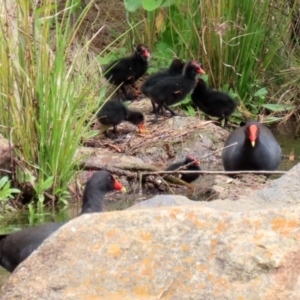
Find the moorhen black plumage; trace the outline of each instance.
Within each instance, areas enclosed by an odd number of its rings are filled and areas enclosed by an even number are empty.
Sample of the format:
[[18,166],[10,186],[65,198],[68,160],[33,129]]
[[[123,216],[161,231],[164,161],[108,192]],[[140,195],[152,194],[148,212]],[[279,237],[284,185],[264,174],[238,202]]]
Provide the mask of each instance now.
[[225,143],[225,147],[237,142],[237,145],[236,145],[223,149],[222,154],[222,160],[225,171],[260,170],[272,171],[277,168],[281,159],[281,148],[271,131],[265,126],[255,121],[248,121],[245,126],[240,127],[236,129],[230,134]]
[[218,117],[221,125],[222,120],[225,119],[223,128],[226,128],[229,118],[236,108],[237,105],[235,101],[226,93],[208,88],[204,80],[199,78],[196,86],[191,95],[191,98],[195,105],[202,111],[208,115]]
[[148,47],[143,44],[141,44],[136,47],[135,53],[132,56],[118,59],[113,61],[106,67],[104,76],[110,83],[120,87],[125,97],[125,99],[129,99],[126,90],[125,85],[132,85],[142,76],[146,73],[148,66],[148,61],[150,54]]
[[[22,262],[35,250],[41,245],[44,240],[69,221],[64,222],[43,224],[43,225],[38,226],[21,230],[6,236],[2,234],[0,244],[0,265],[10,272],[13,272],[18,265]],[[98,171],[92,175],[92,176],[87,182],[84,190],[82,208],[80,215],[87,213],[102,212],[102,204],[105,194],[114,190],[118,190],[125,191],[125,189],[108,171]]]
[[[114,134],[117,134],[117,125],[124,121],[127,121],[137,126],[140,132],[144,129],[144,115],[140,112],[128,109],[125,105],[117,100],[108,100],[102,107],[98,113],[97,116],[98,121],[103,125],[108,126],[108,127],[113,126],[113,130]],[[105,130],[105,134],[107,137],[107,130]]]
[[[201,170],[199,161],[196,157],[192,155],[188,155],[185,160],[180,162],[174,163],[169,166],[164,170],[167,171],[171,171],[179,169],[190,171],[199,171]],[[199,178],[200,174],[195,174],[197,173],[192,174],[182,173],[181,176],[181,180],[186,181],[184,182],[190,183],[194,181]]]
[[[165,78],[175,76],[182,74],[185,64],[182,60],[178,59],[174,59],[168,69],[166,70],[155,73],[149,76],[141,86],[141,91],[146,97],[150,97],[148,91],[152,92],[151,91],[152,87],[158,82],[164,79]],[[151,100],[152,105],[153,109],[153,113],[155,113],[155,105],[153,101]]]
[[154,123],[158,121],[158,113],[161,109],[163,107],[170,112],[172,116],[177,115],[174,111],[167,106],[175,104],[183,100],[194,88],[196,84],[196,76],[199,74],[205,74],[199,63],[195,61],[190,61],[186,66],[184,70],[182,75],[179,75],[165,78],[154,85],[148,91],[149,98],[157,105],[153,122]]

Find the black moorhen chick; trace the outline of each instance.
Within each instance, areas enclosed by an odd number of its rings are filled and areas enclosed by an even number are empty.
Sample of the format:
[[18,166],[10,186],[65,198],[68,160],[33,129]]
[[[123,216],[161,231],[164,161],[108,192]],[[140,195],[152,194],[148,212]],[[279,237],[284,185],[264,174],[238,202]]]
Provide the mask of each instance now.
[[[97,116],[98,121],[103,125],[108,126],[108,127],[113,126],[113,130],[114,134],[117,134],[117,125],[124,121],[127,121],[137,126],[138,126],[140,133],[144,128],[144,115],[140,112],[128,109],[125,105],[117,100],[108,100],[102,107],[98,113]],[[107,130],[106,128],[105,133],[107,137]]]
[[240,127],[234,130],[227,139],[225,143],[225,147],[236,142],[236,145],[223,149],[222,154],[222,160],[224,168],[227,171],[254,170],[264,170],[271,171],[277,168],[281,159],[281,149],[272,132],[265,126],[255,121],[248,121],[245,126]]
[[106,68],[105,77],[110,83],[120,87],[125,97],[125,99],[129,99],[125,88],[126,85],[132,85],[142,76],[146,73],[148,66],[148,60],[150,56],[149,50],[146,45],[141,44],[136,47],[135,53],[132,56],[118,59],[110,63]]
[[[153,86],[158,82],[164,79],[165,78],[175,76],[182,74],[185,64],[182,60],[178,59],[174,59],[168,69],[166,70],[155,73],[149,76],[145,82],[141,85],[141,91],[146,97],[150,97],[148,91],[150,90],[151,91],[152,86]],[[155,113],[155,105],[153,101],[151,100],[152,105],[153,109],[153,113]]]
[[[1,236],[2,240],[0,242],[0,265],[10,272],[13,272],[18,265],[22,262],[34,251],[41,245],[44,240],[69,221],[65,221],[65,222],[45,224],[38,226],[21,230],[5,236]],[[84,190],[82,208],[80,215],[87,213],[102,212],[102,204],[105,194],[114,190],[120,190],[124,192],[127,190],[107,171],[98,171],[92,175],[92,176],[87,182]]]
[[217,90],[209,89],[203,79],[198,79],[197,84],[191,95],[191,99],[198,108],[205,113],[211,116],[218,117],[220,122],[225,119],[223,128],[227,128],[227,123],[229,118],[236,108],[237,104],[229,95],[223,92]]
[[173,117],[176,113],[171,109],[167,106],[170,105],[175,104],[183,100],[194,88],[196,84],[196,78],[197,74],[205,74],[200,64],[195,61],[190,61],[186,66],[182,75],[172,76],[174,77],[168,77],[158,82],[149,90],[148,89],[148,94],[152,102],[156,103],[158,106],[156,107],[155,116],[153,123],[158,122],[158,113],[161,109],[163,107],[170,112]]
[[[199,171],[201,170],[200,165],[200,163],[198,159],[192,155],[188,155],[184,161],[179,162],[172,164],[164,170],[167,171],[171,171],[176,170],[179,168],[183,170],[194,171]],[[186,181],[184,182],[190,183],[194,181],[199,178],[200,174],[187,174],[182,173],[181,176],[181,180]],[[189,166],[185,167],[183,167],[187,165]]]

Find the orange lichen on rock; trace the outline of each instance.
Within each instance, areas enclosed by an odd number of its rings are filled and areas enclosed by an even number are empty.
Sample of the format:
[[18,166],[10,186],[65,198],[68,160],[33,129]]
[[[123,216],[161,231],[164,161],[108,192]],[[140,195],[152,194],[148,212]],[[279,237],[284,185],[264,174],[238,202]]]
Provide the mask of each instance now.
[[214,231],[213,233],[215,234],[219,234],[223,232],[227,229],[227,226],[225,222],[218,222],[217,227]]
[[181,249],[184,251],[189,251],[190,247],[188,245],[184,244],[182,246],[181,244]]
[[106,232],[106,236],[109,238],[111,238],[117,234],[117,230],[115,229],[111,229],[113,230],[108,230],[110,231]]
[[153,237],[153,235],[151,233],[147,232],[142,232],[141,235],[141,239],[145,241],[152,241]]
[[152,296],[149,293],[149,287],[151,290],[150,286],[145,285],[143,286],[136,286],[133,291],[136,296],[141,297],[147,297]]
[[298,221],[294,220],[289,220],[281,218],[274,218],[271,222],[272,226],[272,230],[279,232],[281,235],[285,235],[286,236],[290,234],[292,229],[296,228],[298,225]]
[[116,258],[118,258],[123,252],[119,245],[117,244],[111,244],[107,246],[107,254],[114,256]]

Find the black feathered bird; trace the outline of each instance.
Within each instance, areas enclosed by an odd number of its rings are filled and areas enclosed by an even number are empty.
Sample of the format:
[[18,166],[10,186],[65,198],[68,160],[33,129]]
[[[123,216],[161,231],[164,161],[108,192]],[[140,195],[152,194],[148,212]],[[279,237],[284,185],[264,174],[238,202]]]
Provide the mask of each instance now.
[[196,84],[196,76],[199,74],[205,74],[199,63],[195,61],[190,61],[186,66],[184,70],[182,75],[179,75],[165,78],[154,85],[152,87],[148,92],[149,97],[157,106],[155,109],[155,117],[153,123],[158,122],[158,113],[162,107],[169,111],[173,117],[176,113],[167,106],[175,104],[183,100],[194,88]]
[[148,66],[148,61],[150,54],[148,47],[143,44],[141,44],[136,47],[135,53],[132,56],[118,59],[113,61],[106,67],[104,76],[110,83],[120,87],[125,97],[125,99],[129,99],[126,90],[125,85],[132,85],[142,76],[146,73]]
[[[44,240],[69,221],[65,222],[44,224],[39,226],[24,229],[8,235],[2,235],[0,243],[0,265],[10,272],[13,272],[15,268],[29,256],[34,251],[41,245]],[[97,212],[102,212],[102,205],[105,194],[114,190],[120,190],[124,193],[126,191],[122,184],[117,181],[108,171],[98,171],[92,175],[92,176],[87,182],[84,191],[81,214]]]
[[[278,166],[281,159],[281,148],[271,131],[265,126],[253,120],[249,121],[243,126],[236,129],[230,134],[225,143],[225,147],[222,152],[222,160],[225,171],[261,170],[274,171]],[[233,146],[228,147],[229,145]]]
[[[173,171],[179,169],[190,171],[199,171],[201,170],[199,161],[196,157],[192,155],[188,155],[185,160],[180,162],[174,163],[169,166],[164,170],[167,171]],[[181,180],[186,181],[184,182],[190,183],[198,179],[200,174],[195,174],[197,173],[192,174],[182,173],[181,176]]]
[[128,109],[123,103],[117,100],[108,100],[102,107],[98,113],[97,116],[98,121],[103,125],[107,126],[108,128],[105,128],[105,134],[107,137],[107,129],[112,126],[113,126],[113,130],[114,134],[117,134],[117,126],[122,122],[127,121],[137,126],[140,132],[144,129],[144,115],[140,112]]
[[[182,60],[178,59],[174,59],[168,69],[166,70],[155,73],[149,76],[141,86],[141,92],[147,97],[149,97],[149,93],[150,93],[153,86],[160,81],[166,78],[179,75],[182,74],[185,64]],[[153,109],[153,113],[155,113],[155,105],[151,99],[151,101]]]
[[218,117],[220,123],[225,118],[224,125],[225,129],[230,116],[235,110],[237,105],[235,101],[226,93],[208,88],[206,84],[203,79],[198,79],[197,84],[191,95],[191,99],[198,108],[205,113],[210,116]]

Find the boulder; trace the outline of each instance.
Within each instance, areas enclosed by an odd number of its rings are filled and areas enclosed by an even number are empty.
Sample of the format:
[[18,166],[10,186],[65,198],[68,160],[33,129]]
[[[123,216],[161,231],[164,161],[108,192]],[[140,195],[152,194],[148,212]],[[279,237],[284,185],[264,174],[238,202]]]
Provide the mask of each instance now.
[[[165,299],[250,300],[299,299],[300,281],[300,220],[299,185],[299,164],[287,174],[272,182],[264,189],[242,198],[241,202],[228,199],[213,201],[206,203],[192,201],[184,197],[168,195],[154,197],[128,210],[107,213],[83,215],[69,222],[50,237],[25,261],[16,270],[2,288],[0,299],[45,299],[49,300],[70,299],[112,299],[116,300]],[[252,204],[247,207],[247,201]]]
[[144,209],[85,215],[71,221],[54,234],[13,273],[2,289],[0,299],[56,299],[112,299],[116,300],[155,299],[220,299],[224,300],[291,299],[299,299],[300,281],[300,204],[292,208],[256,210],[248,212],[227,212],[199,206],[184,206],[150,209]]

